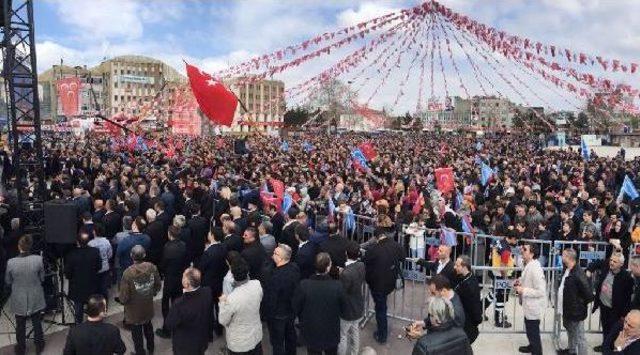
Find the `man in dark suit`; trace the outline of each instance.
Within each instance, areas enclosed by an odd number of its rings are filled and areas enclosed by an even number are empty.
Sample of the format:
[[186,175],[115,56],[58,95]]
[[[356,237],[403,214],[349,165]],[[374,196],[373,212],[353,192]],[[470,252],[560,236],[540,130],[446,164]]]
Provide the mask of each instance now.
[[455,282],[457,278],[456,273],[454,269],[454,262],[451,258],[451,247],[446,245],[440,245],[437,250],[437,262],[428,261],[423,259],[418,260],[417,264],[425,267],[430,270],[432,277],[438,274],[444,276],[448,279],[452,286],[455,286]]
[[165,210],[165,202],[161,200],[157,200],[154,205],[154,208],[156,212],[156,219],[162,223],[165,229],[168,229],[168,226],[172,224],[172,216],[166,211]]
[[281,238],[283,227],[285,223],[284,216],[278,212],[277,207],[271,204],[266,207],[267,214],[270,218],[270,221],[273,227],[271,233],[274,237],[277,243],[280,243],[282,239]]
[[97,294],[91,296],[88,300],[86,310],[88,317],[87,321],[69,329],[63,353],[63,355],[75,355],[88,354],[97,355],[124,354],[127,349],[120,335],[119,329],[113,325],[102,321],[106,315],[106,301],[102,295]]
[[454,268],[458,276],[458,281],[454,289],[455,293],[459,296],[464,310],[465,316],[464,330],[471,344],[475,341],[479,334],[478,326],[482,321],[483,313],[482,302],[480,298],[480,289],[478,281],[471,271],[471,259],[465,255],[457,257]]
[[298,224],[295,230],[295,237],[299,244],[299,250],[295,257],[295,261],[300,270],[301,278],[303,280],[308,278],[315,273],[315,260],[317,252],[317,246],[309,241],[309,230],[305,226]]
[[364,300],[363,287],[365,280],[365,267],[364,263],[358,260],[360,256],[360,246],[352,241],[348,241],[346,248],[346,253],[347,260],[344,268],[340,273],[339,278],[345,291],[347,303],[341,318],[339,354],[359,354],[360,340],[360,321],[364,314],[365,305]]
[[180,228],[171,225],[168,230],[168,242],[165,244],[161,261],[159,268],[160,273],[164,280],[161,305],[164,322],[163,327],[156,330],[155,334],[163,338],[168,338],[170,334],[166,326],[166,320],[169,312],[170,304],[173,304],[182,293],[182,276],[183,272],[188,266],[186,258],[186,244],[178,238],[180,233]]
[[298,266],[294,263],[290,263],[291,255],[291,248],[285,244],[280,244],[273,252],[272,259],[276,266],[265,288],[264,301],[264,306],[268,324],[270,337],[274,355],[287,355],[296,353],[296,346],[297,338],[294,326],[295,315],[292,307],[291,300],[300,280],[300,272]]
[[228,266],[226,262],[227,251],[226,247],[222,242],[224,237],[221,229],[213,228],[208,235],[208,243],[198,265],[198,269],[202,271],[202,285],[210,288],[213,296],[212,308],[213,320],[209,326],[209,338],[213,340],[213,332],[215,332],[218,336],[222,334],[223,328],[218,321],[218,312],[219,314],[218,300],[222,292],[223,279],[228,270]]
[[149,261],[159,266],[161,260],[164,246],[167,241],[167,235],[168,227],[165,227],[163,223],[157,219],[157,213],[151,209],[146,211],[145,216],[147,221],[147,225],[144,231],[149,237],[151,242],[148,252]]
[[329,237],[325,241],[321,243],[320,250],[327,253],[331,256],[332,264],[334,268],[344,268],[347,259],[346,255],[346,251],[348,240],[340,235],[335,224],[329,224]]
[[296,237],[296,229],[300,224],[296,217],[299,211],[296,207],[292,207],[287,211],[286,222],[283,227],[281,235],[281,240],[275,240],[279,243],[283,243],[290,246],[292,250],[293,259],[295,260],[299,247],[299,243]]
[[109,199],[106,203],[106,210],[105,214],[103,218],[105,229],[105,237],[110,240],[118,233],[122,231],[122,216],[114,210],[116,204],[115,200]]
[[69,298],[74,302],[75,324],[83,323],[84,305],[92,294],[98,293],[99,279],[98,274],[102,265],[101,257],[98,249],[88,246],[90,236],[86,230],[82,228],[77,239],[77,248],[70,251],[65,258],[65,275],[69,281]]
[[207,287],[201,287],[201,274],[199,270],[194,268],[188,268],[184,273],[182,279],[182,285],[184,289],[184,294],[175,302],[168,315],[166,323],[167,328],[172,331],[172,346],[174,354],[203,355],[208,345],[209,336],[208,331],[211,321],[211,307],[212,299],[211,290]]
[[197,265],[199,260],[203,253],[205,244],[207,240],[207,235],[209,231],[209,223],[205,218],[201,216],[201,208],[199,204],[196,203],[192,204],[191,219],[187,222],[187,226],[191,229],[191,242],[187,246],[188,261]]
[[225,235],[225,239],[224,239],[223,243],[226,247],[227,251],[235,251],[240,252],[242,251],[243,243],[242,237],[236,234],[236,227],[233,221],[229,220],[224,220],[222,229]]
[[262,281],[262,271],[268,256],[258,238],[257,230],[252,227],[248,227],[243,234],[243,248],[241,255],[248,265],[250,270],[250,278],[256,280]]
[[604,354],[631,355],[640,354],[640,310],[634,309],[627,314],[625,318],[616,322],[610,333],[605,340],[604,345]]
[[187,219],[187,220],[191,219],[194,208],[197,203],[194,199],[193,196],[193,190],[189,189],[185,189],[184,194],[183,192],[184,203],[181,210],[181,214],[183,214]]
[[331,259],[327,253],[319,253],[315,260],[315,274],[308,279],[302,280],[294,295],[292,303],[294,311],[299,317],[301,321],[301,334],[305,340],[308,354],[337,354],[337,349],[340,339],[340,318],[346,307],[347,302],[345,293],[341,283],[331,278],[328,274],[331,267]]
[[377,330],[374,334],[375,340],[380,343],[386,343],[388,333],[387,320],[387,296],[395,289],[397,277],[399,273],[400,262],[404,260],[405,255],[400,245],[386,235],[384,229],[380,228],[375,230],[376,243],[367,250],[364,256],[363,261],[366,267],[366,280],[369,286],[375,306]]

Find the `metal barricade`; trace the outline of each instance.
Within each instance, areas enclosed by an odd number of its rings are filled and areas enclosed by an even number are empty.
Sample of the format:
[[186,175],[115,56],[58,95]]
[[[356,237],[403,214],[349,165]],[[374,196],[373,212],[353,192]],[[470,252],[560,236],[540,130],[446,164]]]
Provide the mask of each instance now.
[[[560,348],[561,338],[564,331],[562,324],[562,316],[559,312],[557,291],[563,276],[563,268],[561,259],[562,251],[569,248],[573,248],[578,253],[578,265],[584,269],[592,262],[596,260],[605,260],[607,255],[607,249],[611,247],[611,244],[604,242],[578,241],[555,241],[552,256],[554,265],[552,276],[552,283],[553,287],[550,296],[553,304],[554,322],[553,340],[556,348]],[[593,312],[594,302],[588,305],[587,319],[584,321],[586,333],[601,333],[601,328],[599,317],[599,311]],[[598,274],[594,272],[591,276],[591,285],[595,285],[595,279]]]
[[336,212],[336,221],[338,225],[340,235],[350,240],[353,240],[360,244],[361,244],[371,239],[374,235],[376,224],[376,219],[373,217],[361,215],[341,213],[342,212]]

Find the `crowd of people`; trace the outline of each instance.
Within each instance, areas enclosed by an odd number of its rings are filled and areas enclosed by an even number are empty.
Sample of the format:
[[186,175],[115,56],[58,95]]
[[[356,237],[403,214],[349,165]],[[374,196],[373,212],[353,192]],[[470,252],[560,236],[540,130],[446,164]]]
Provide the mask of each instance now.
[[[578,251],[570,248],[562,251],[563,275],[558,286],[558,307],[570,340],[565,353],[587,354],[583,323],[590,301],[600,312],[604,340],[597,351],[633,354],[640,346],[640,260],[629,253],[631,245],[640,242],[640,203],[619,192],[626,175],[638,187],[640,159],[602,158],[593,153],[588,161],[576,150],[544,150],[534,138],[504,134],[476,137],[445,133],[387,133],[375,135],[348,133],[337,135],[305,135],[283,139],[256,135],[247,138],[245,151],[233,151],[233,137],[199,138],[156,136],[154,146],[141,148],[113,144],[113,139],[90,135],[81,140],[69,138],[54,140],[46,146],[46,183],[48,198],[74,203],[78,218],[76,246],[65,248],[62,257],[77,325],[70,331],[64,352],[68,354],[125,352],[118,330],[103,321],[109,301],[124,304],[124,322],[131,331],[136,355],[154,352],[154,336],[171,338],[175,354],[203,354],[215,336],[224,336],[229,354],[262,354],[265,323],[272,349],[268,353],[293,355],[301,344],[312,354],[359,354],[361,347],[359,324],[364,315],[364,284],[368,287],[375,311],[375,341],[384,345],[388,340],[387,299],[402,278],[401,265],[410,249],[397,238],[401,225],[467,231],[498,236],[486,261],[505,269],[496,271],[494,277],[514,279],[513,288],[522,306],[529,343],[519,351],[541,355],[540,324],[550,294],[540,258],[549,255],[531,240],[609,242],[607,260],[592,263],[583,271]],[[438,354],[444,349],[470,354],[487,306],[493,303],[495,327],[510,328],[504,309],[509,292],[491,289],[484,301],[470,256],[459,253],[453,260],[451,245],[441,245],[432,259],[425,253],[416,256],[430,274],[428,317],[407,326],[407,336],[416,339],[414,354]],[[40,323],[46,306],[41,284],[48,259],[31,253],[33,241],[16,217],[16,184],[9,151],[3,155],[3,201],[11,207],[0,218],[3,230],[0,254],[4,285],[10,290],[9,308],[16,316],[17,354],[25,353],[25,320],[33,321],[36,350],[41,353],[45,347]],[[372,240],[361,245],[342,232],[350,214],[367,216],[376,222]],[[451,166],[456,180],[453,191],[438,191],[434,170]],[[364,163],[352,160],[352,150],[366,142],[375,148],[375,157]],[[153,330],[154,297],[161,292],[163,325]],[[515,249],[523,260],[523,271],[513,272]],[[485,181],[481,165],[492,167],[492,175]],[[289,198],[272,198],[282,191]]]

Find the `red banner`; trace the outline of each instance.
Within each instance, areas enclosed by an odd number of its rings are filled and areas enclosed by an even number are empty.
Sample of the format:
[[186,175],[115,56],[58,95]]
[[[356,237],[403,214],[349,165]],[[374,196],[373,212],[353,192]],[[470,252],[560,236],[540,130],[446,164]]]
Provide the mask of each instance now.
[[454,188],[454,183],[453,168],[447,167],[449,168],[440,168],[435,170],[436,183],[437,189],[444,193],[451,192]]
[[171,132],[174,134],[181,134],[193,136],[201,136],[202,132],[202,123],[200,115],[198,113],[198,104],[190,90],[186,87],[177,88],[173,93],[173,105],[168,109],[171,113],[170,120]]
[[64,78],[57,81],[56,86],[60,104],[62,114],[68,117],[75,116],[79,114],[79,99],[80,79],[73,77],[71,78]]

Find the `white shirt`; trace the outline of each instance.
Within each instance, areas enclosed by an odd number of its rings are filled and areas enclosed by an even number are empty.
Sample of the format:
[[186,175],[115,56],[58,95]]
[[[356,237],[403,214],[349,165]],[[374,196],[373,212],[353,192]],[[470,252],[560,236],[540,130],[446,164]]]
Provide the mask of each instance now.
[[298,248],[299,249],[303,247],[301,246],[303,246],[309,242],[310,241],[303,241],[305,242],[300,242]]
[[562,315],[563,313],[563,303],[562,305],[564,287],[565,281],[569,274],[571,270],[567,268],[562,278],[558,291],[558,303],[557,301],[558,307],[558,314]]
[[449,261],[449,259],[445,260],[444,262],[440,260],[438,262],[437,272],[435,273],[439,274],[441,273],[441,272]]

